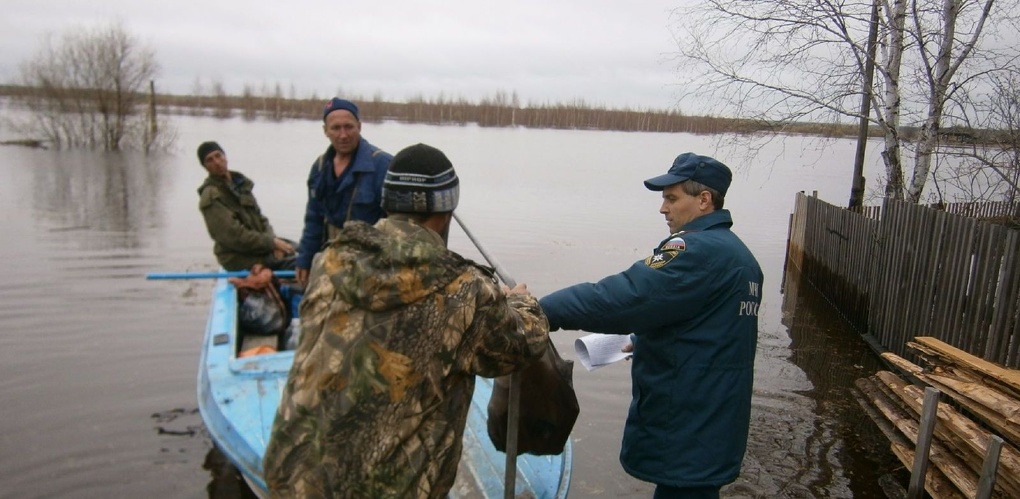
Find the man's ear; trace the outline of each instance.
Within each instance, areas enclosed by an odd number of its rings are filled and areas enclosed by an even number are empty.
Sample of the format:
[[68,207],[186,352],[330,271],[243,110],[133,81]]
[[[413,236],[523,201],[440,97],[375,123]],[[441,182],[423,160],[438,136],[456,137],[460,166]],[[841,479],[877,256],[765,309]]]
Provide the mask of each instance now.
[[699,194],[699,208],[703,210],[707,210],[713,208],[714,204],[713,203],[712,194],[707,191],[701,191]]

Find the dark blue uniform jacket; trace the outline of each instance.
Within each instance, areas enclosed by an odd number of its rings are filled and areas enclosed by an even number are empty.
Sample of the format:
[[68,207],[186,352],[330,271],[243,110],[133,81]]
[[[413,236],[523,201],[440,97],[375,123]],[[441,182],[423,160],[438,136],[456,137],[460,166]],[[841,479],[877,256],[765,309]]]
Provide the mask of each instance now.
[[597,283],[584,283],[562,289],[540,300],[553,331],[558,328],[604,333],[635,334],[632,368],[632,399],[624,433],[620,459],[625,470],[637,479],[677,487],[721,486],[737,478],[746,447],[750,416],[754,362],[757,339],[757,314],[761,299],[762,271],[752,253],[730,229],[732,220],[728,210],[718,210],[695,219],[661,243],[648,258],[615,275],[608,276]]
[[339,178],[333,178],[333,162],[336,152],[331,144],[312,166],[307,181],[309,195],[306,209],[304,226],[296,266],[300,268],[310,269],[314,255],[321,250],[327,238],[326,222],[339,228],[345,223],[350,211],[350,219],[373,224],[386,215],[381,206],[382,187],[392,156],[361,138],[352,162]]

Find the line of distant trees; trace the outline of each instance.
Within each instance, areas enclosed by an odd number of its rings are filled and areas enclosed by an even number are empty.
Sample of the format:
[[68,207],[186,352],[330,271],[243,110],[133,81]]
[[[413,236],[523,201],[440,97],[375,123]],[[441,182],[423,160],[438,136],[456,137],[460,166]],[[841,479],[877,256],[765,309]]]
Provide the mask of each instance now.
[[[419,96],[404,102],[385,101],[377,96],[370,99],[347,97],[358,103],[363,121],[371,122],[394,121],[440,125],[464,125],[472,123],[485,127],[508,127],[519,126],[533,128],[599,130],[701,134],[775,132],[833,137],[856,137],[857,126],[810,122],[777,124],[763,121],[707,116],[689,116],[677,111],[618,109],[589,105],[584,102],[521,105],[514,94],[509,100],[504,93],[498,92],[494,96],[475,102],[462,98],[452,99],[441,96],[430,99]],[[320,119],[325,98],[285,96],[279,86],[268,94],[257,93],[247,85],[240,96],[225,93],[221,84],[214,84],[212,94],[198,95],[155,94],[153,100],[160,116],[171,114],[214,117],[224,119],[239,117],[248,120]],[[949,127],[941,130],[944,143],[970,144],[993,142],[1000,132],[959,127]],[[0,84],[0,96],[13,98],[17,101],[46,97],[53,90],[29,86]],[[901,127],[901,136],[908,139],[917,135],[917,128]],[[82,92],[74,95],[98,101],[99,92]],[[138,94],[133,101],[148,104],[150,97]],[[873,131],[870,136],[880,136],[881,131]]]
[[[520,127],[555,129],[571,129],[704,134],[747,133],[773,129],[775,124],[738,119],[706,116],[688,116],[678,111],[618,109],[590,105],[584,102],[520,105],[516,95],[498,92],[492,97],[487,97],[475,102],[462,98],[451,99],[441,96],[434,98],[414,97],[405,102],[384,101],[378,96],[368,99],[345,95],[359,105],[362,120],[368,122],[395,121],[441,125],[464,125],[472,123],[485,127]],[[321,111],[326,99],[313,96],[305,98],[285,97],[279,86],[267,93],[257,92],[247,85],[240,96],[225,93],[221,84],[214,84],[211,93],[198,95],[155,94],[154,101],[160,115],[173,114],[227,118],[239,117],[248,120],[321,119]],[[855,126],[818,123],[796,123],[783,125],[783,132],[839,137],[855,135]],[[12,85],[0,85],[0,95],[21,99],[38,98],[46,89]]]
[[[405,102],[385,101],[379,95],[369,99],[344,95],[358,104],[364,121],[377,122],[388,120],[439,125],[464,125],[472,123],[485,127],[510,127],[517,126],[533,128],[603,130],[707,134],[730,133],[748,133],[760,130],[763,124],[745,120],[705,116],[688,116],[678,111],[619,109],[590,105],[584,102],[521,105],[516,93],[498,92],[477,102],[465,99],[440,96],[434,98],[412,97]],[[279,84],[271,90],[257,91],[247,84],[240,95],[230,95],[223,91],[221,84],[213,83],[211,92],[191,95],[157,95],[157,103],[169,113],[210,116],[220,118],[240,117],[247,120],[321,119],[321,111],[326,99],[315,96],[305,98],[285,97]],[[849,137],[855,133],[855,127],[806,123],[789,126],[787,132]]]

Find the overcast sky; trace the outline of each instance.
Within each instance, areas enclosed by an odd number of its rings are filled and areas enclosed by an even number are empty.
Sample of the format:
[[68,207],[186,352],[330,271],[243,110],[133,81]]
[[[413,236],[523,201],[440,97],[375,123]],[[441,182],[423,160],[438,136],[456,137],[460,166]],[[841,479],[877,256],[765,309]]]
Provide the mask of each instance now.
[[522,104],[584,101],[593,106],[675,109],[680,94],[669,58],[675,50],[670,28],[670,12],[687,0],[451,0],[443,1],[375,0],[355,2],[340,0],[203,0],[0,0],[0,81],[11,82],[17,74],[19,63],[36,55],[47,33],[58,34],[72,26],[94,27],[120,20],[126,30],[154,48],[161,70],[156,89],[174,93],[191,93],[198,81],[207,90],[213,81],[222,82],[229,93],[239,93],[246,82],[258,90],[280,84],[288,95],[292,84],[300,97],[345,94],[370,98],[378,93],[388,100],[404,100],[417,95],[432,98],[441,95],[476,100],[499,92],[516,92]]

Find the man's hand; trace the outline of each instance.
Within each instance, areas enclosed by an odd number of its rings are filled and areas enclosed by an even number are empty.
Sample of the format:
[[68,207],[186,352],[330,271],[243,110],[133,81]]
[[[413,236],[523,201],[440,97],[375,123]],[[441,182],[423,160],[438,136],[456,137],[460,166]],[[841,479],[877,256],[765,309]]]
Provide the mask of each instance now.
[[309,275],[309,270],[304,268],[295,268],[295,278],[300,286],[303,288],[306,288]]
[[274,238],[274,253],[278,251],[285,255],[289,255],[295,253],[295,248],[290,244],[284,240],[280,238]]
[[530,294],[525,283],[518,283],[514,288],[510,288],[506,286],[503,286],[503,290],[505,294],[510,295],[530,295]]
[[295,253],[294,247],[287,242],[280,238],[274,238],[274,248],[272,252],[274,258],[281,259],[287,256],[291,255]]

